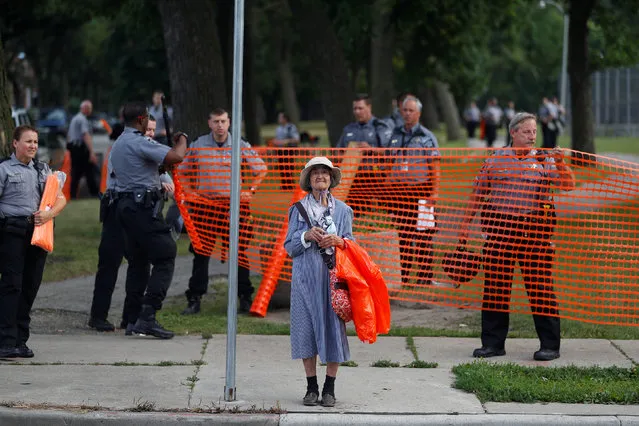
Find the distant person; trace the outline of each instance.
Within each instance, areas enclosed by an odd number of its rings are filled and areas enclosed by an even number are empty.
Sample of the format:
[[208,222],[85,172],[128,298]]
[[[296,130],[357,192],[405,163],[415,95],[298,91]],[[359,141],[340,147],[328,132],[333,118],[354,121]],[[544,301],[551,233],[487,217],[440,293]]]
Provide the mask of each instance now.
[[297,147],[300,143],[300,134],[295,124],[291,123],[288,114],[282,111],[278,115],[278,126],[275,132],[275,137],[272,143],[277,147],[276,154],[279,167],[280,179],[281,179],[280,186],[283,191],[291,191],[294,187],[294,183],[292,175],[295,159],[292,155],[296,152],[284,148]]
[[70,190],[72,199],[77,198],[79,183],[82,177],[86,178],[89,191],[92,197],[97,197],[99,193],[99,185],[97,180],[95,171],[98,166],[98,161],[94,149],[92,134],[92,126],[88,119],[92,112],[93,107],[90,100],[84,100],[80,106],[80,111],[72,118],[67,135],[67,149],[69,150],[71,158],[71,181]]
[[466,124],[466,128],[469,141],[474,140],[476,130],[480,123],[481,115],[480,111],[475,102],[474,101],[470,103],[469,107],[465,109],[463,116]]
[[509,101],[507,106],[504,110],[504,118],[503,120],[506,131],[506,146],[510,145],[512,140],[510,135],[509,128],[509,124],[515,115],[515,106],[513,101]]
[[556,121],[557,129],[557,136],[560,136],[564,131],[566,123],[566,111],[563,105],[560,103],[558,98],[555,95],[552,99],[552,102],[555,106],[557,110],[557,117]]
[[541,122],[543,140],[542,147],[548,149],[556,148],[557,142],[558,129],[556,123],[558,120],[559,111],[557,106],[546,97],[542,98],[542,104],[539,110],[539,118]]
[[[156,119],[156,123],[157,127],[155,133],[154,140],[162,144],[169,146],[169,143],[167,137],[166,122],[165,124],[164,120],[162,99],[164,95],[163,91],[157,90],[153,93],[152,100],[152,104],[149,108],[149,113],[153,115]],[[171,107],[167,107],[167,114],[172,121],[173,111]]]
[[485,137],[487,144],[488,148],[492,148],[497,138],[497,131],[501,123],[503,113],[501,109],[498,105],[496,98],[492,98],[488,100],[487,105],[483,113],[483,117],[485,121]]
[[[420,123],[422,104],[418,98],[411,95],[405,98],[402,105],[403,126],[395,128],[388,144],[391,169],[388,174],[385,195],[391,212],[394,216],[400,244],[401,282],[405,285],[409,283],[413,269],[417,270],[417,284],[422,285],[433,285],[433,237],[437,231],[436,211],[441,178],[440,167],[440,154],[436,136]],[[428,217],[430,220],[421,220],[420,217]]]

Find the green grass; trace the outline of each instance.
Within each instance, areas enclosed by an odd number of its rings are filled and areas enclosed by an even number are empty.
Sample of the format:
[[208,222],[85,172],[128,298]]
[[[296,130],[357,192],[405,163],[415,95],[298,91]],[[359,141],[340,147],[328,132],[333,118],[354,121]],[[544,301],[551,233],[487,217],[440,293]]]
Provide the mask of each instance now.
[[[214,295],[205,296],[201,305],[201,312],[196,315],[184,316],[180,314],[186,305],[184,297],[177,297],[168,299],[158,317],[159,321],[167,328],[179,334],[199,334],[209,337],[214,334],[226,334],[227,330],[227,279],[217,279],[210,286],[210,290]],[[246,315],[238,315],[237,334],[278,335],[290,335],[290,325],[270,322],[267,319],[257,318]]]
[[457,376],[453,387],[476,394],[481,402],[518,402],[523,403],[546,402],[599,404],[639,404],[639,370],[637,366],[630,368],[608,367],[609,368],[593,367],[583,368],[574,366],[564,367],[525,367],[512,364],[494,364],[481,361],[454,366],[452,371]]
[[[99,201],[95,199],[82,199],[69,202],[63,212],[55,220],[54,251],[48,255],[43,278],[43,283],[54,282],[76,277],[96,274],[98,259],[98,249],[102,227],[99,221]],[[188,255],[188,236],[184,233],[178,241],[178,255]]]
[[373,362],[370,367],[381,368],[398,368],[400,367],[400,363],[391,361],[392,360],[380,360]]

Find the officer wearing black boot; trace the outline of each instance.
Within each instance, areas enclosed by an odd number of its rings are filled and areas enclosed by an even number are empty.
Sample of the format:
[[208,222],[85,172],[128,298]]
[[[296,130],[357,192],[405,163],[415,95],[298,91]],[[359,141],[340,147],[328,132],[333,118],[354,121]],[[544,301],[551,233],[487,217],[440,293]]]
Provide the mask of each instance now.
[[40,286],[47,256],[47,252],[31,243],[35,226],[43,224],[51,220],[60,213],[66,204],[66,200],[60,189],[51,210],[41,212],[39,208],[47,177],[51,172],[49,166],[35,160],[38,147],[38,132],[30,126],[20,126],[15,129],[13,136],[13,154],[0,162],[0,350],[0,358],[30,358],[34,356],[33,352],[26,344],[30,335],[30,311]]
[[144,103],[136,102],[124,105],[123,114],[126,126],[124,131],[113,146],[109,160],[109,168],[113,182],[113,196],[117,200],[116,217],[125,237],[125,255],[129,264],[127,281],[135,282],[145,290],[139,315],[132,328],[133,333],[153,336],[164,339],[173,338],[173,332],[164,329],[155,319],[155,315],[161,308],[173,275],[176,252],[176,245],[171,235],[170,226],[165,223],[161,213],[162,202],[161,185],[158,169],[159,165],[171,166],[182,161],[186,150],[186,138],[179,137],[173,149],[144,137],[148,123],[149,113]]
[[477,211],[481,209],[482,233],[487,235],[483,250],[485,280],[483,293],[481,347],[472,352],[474,357],[484,358],[505,355],[505,341],[508,333],[510,299],[515,263],[519,264],[530,303],[536,330],[540,341],[540,349],[533,354],[534,360],[547,361],[560,357],[560,325],[559,312],[552,277],[552,268],[554,257],[554,245],[551,240],[556,222],[550,184],[566,192],[575,189],[575,175],[565,163],[561,149],[539,152],[534,149],[537,129],[536,117],[528,113],[517,113],[508,125],[513,145],[497,151],[487,159],[475,180],[473,190],[460,231],[460,244],[465,244],[470,224]]
[[[229,132],[230,118],[227,111],[219,107],[210,113],[208,123],[211,133],[201,136],[192,143],[190,148],[195,150],[192,156],[198,156],[197,149],[208,148],[219,148],[206,151],[206,159],[190,158],[180,166],[181,173],[189,178],[183,184],[187,191],[195,191],[203,198],[209,200],[206,204],[191,206],[198,212],[206,211],[210,214],[204,226],[214,227],[217,235],[222,235],[224,252],[228,251],[231,155],[231,136]],[[244,179],[242,192],[240,198],[238,263],[238,283],[239,311],[245,313],[249,311],[252,303],[253,287],[249,277],[250,270],[241,264],[249,263],[245,252],[252,233],[252,226],[250,220],[250,200],[268,171],[264,162],[247,141],[241,141],[243,163],[253,178],[249,184]],[[207,292],[209,279],[208,275],[210,254],[204,253],[196,253],[192,245],[188,248],[194,256],[191,276],[186,294],[188,305],[182,313],[186,315],[197,314],[200,310],[201,297]]]
[[[110,308],[120,266],[124,257],[124,236],[116,215],[117,199],[113,189],[108,189],[101,195],[100,208],[100,221],[102,225],[101,239],[98,251],[98,267],[95,279],[93,298],[91,308],[91,314],[88,326],[100,332],[109,332],[115,330],[115,326],[107,319]],[[135,291],[127,291],[120,328],[127,329],[126,334],[131,335],[131,330],[136,321],[129,322],[132,318],[136,320],[140,310],[140,304],[145,288],[138,290],[136,282]],[[160,176],[163,192],[172,195],[173,191],[173,182],[169,174],[165,173]],[[156,118],[150,114],[145,135],[152,140],[156,126]],[[107,170],[107,188],[113,188],[115,184],[112,170]],[[131,288],[131,281],[127,278],[127,284]],[[138,296],[137,291],[143,293]],[[121,135],[124,129],[122,125]]]

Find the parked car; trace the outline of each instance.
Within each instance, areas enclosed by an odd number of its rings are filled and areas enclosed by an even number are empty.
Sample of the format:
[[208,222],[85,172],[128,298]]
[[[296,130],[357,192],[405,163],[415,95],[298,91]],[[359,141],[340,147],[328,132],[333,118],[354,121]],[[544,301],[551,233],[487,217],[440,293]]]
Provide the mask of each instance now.
[[[58,169],[61,167],[66,147],[66,141],[65,136],[61,136],[47,127],[38,127],[39,139],[39,145],[37,155],[37,160],[47,163],[54,169]],[[12,109],[12,116],[16,127],[22,125],[33,125],[31,118],[25,109]]]

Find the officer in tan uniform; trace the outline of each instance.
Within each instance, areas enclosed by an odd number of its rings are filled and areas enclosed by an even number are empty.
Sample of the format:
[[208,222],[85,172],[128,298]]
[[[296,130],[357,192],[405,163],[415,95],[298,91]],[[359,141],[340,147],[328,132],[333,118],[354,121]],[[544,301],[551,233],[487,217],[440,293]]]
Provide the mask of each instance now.
[[469,226],[477,211],[481,210],[482,231],[487,237],[483,248],[485,277],[482,312],[482,346],[473,352],[474,357],[488,357],[505,355],[505,342],[509,325],[509,306],[515,263],[519,264],[531,306],[536,330],[541,343],[540,349],[534,353],[534,359],[548,361],[559,357],[560,341],[560,323],[552,276],[552,264],[554,256],[554,246],[551,241],[556,221],[550,185],[554,185],[565,192],[575,189],[575,177],[570,168],[565,164],[562,151],[558,148],[542,152],[535,150],[537,127],[536,116],[528,113],[517,113],[508,125],[513,145],[497,151],[485,161],[475,180],[460,232],[460,243],[466,243]]

